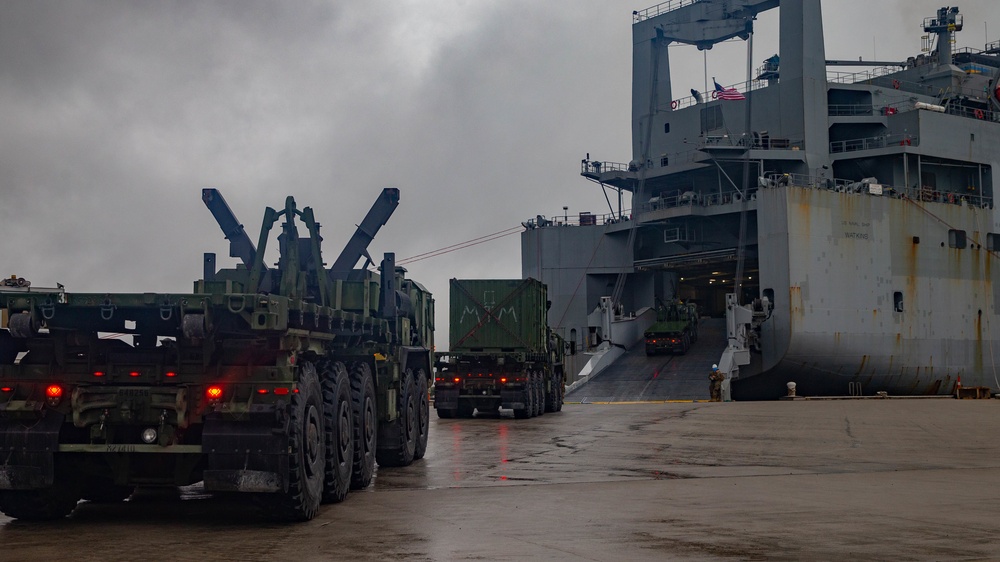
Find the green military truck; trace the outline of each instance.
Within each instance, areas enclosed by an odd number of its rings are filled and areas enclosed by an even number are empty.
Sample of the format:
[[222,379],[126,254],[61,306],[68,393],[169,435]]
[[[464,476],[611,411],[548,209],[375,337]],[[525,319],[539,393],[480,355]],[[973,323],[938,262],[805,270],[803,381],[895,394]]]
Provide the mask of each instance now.
[[549,329],[547,322],[548,303],[546,285],[531,278],[506,280],[450,280],[450,351],[437,353],[434,407],[441,418],[472,417],[477,409],[481,413],[493,413],[502,408],[512,410],[515,418],[526,418],[562,410],[565,385],[563,368],[564,348],[563,340]]
[[664,352],[685,354],[698,339],[698,317],[697,306],[692,303],[684,303],[680,301],[675,301],[657,307],[657,322],[650,326],[644,333],[646,355],[650,356]]
[[[195,282],[192,293],[71,293],[60,287],[38,288],[21,278],[6,279],[0,286],[3,328],[0,332],[0,511],[20,520],[44,520],[65,517],[81,499],[104,502],[125,500],[137,486],[184,486],[202,481],[207,492],[248,492],[270,516],[284,520],[308,520],[315,516],[321,504],[342,501],[349,490],[369,486],[376,466],[404,466],[423,456],[427,446],[434,303],[430,293],[406,276],[387,252],[378,271],[369,270],[368,243],[399,203],[398,189],[384,190],[332,267],[324,269],[319,226],[310,207],[299,210],[289,196],[282,211],[267,208],[256,248],[217,190],[205,189],[202,196],[230,243],[230,255],[242,259],[235,268],[216,270],[214,254],[204,254],[204,278]],[[273,224],[283,218],[277,267],[265,265],[264,255]],[[300,238],[296,220],[302,221],[308,234]]]

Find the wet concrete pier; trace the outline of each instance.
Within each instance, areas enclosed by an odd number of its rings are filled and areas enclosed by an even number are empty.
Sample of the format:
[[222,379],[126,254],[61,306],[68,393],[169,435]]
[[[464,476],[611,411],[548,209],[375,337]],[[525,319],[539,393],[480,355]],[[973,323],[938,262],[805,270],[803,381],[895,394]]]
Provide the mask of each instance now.
[[1000,549],[1000,506],[995,489],[1000,478],[1000,401],[940,399],[746,403],[570,404],[561,412],[527,420],[492,418],[433,420],[427,457],[410,467],[380,471],[370,489],[350,494],[344,503],[328,506],[312,522],[288,525],[269,523],[239,498],[211,497],[192,487],[179,494],[141,492],[125,504],[81,504],[70,518],[56,523],[26,524],[0,517],[1,558],[8,560],[125,560],[167,558],[182,560],[699,560],[722,559],[753,560],[949,560],[994,558]]

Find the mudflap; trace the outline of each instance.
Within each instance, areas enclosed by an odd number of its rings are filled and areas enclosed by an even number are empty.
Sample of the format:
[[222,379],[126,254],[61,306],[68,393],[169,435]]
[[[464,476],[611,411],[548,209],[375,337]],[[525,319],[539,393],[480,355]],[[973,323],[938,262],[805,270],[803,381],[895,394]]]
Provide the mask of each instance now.
[[501,390],[501,409],[525,409],[527,404],[526,389],[506,389]]
[[214,418],[210,418],[205,421],[202,438],[202,449],[207,459],[207,466],[203,474],[205,491],[221,491],[267,493],[284,492],[288,487],[288,440],[285,430],[274,427],[274,417],[250,417],[239,421]]
[[435,389],[434,402],[434,407],[437,409],[449,409],[454,410],[458,408],[459,394],[459,389],[455,388],[446,388],[444,389]]
[[46,409],[42,417],[36,420],[0,419],[0,457],[3,461],[0,465],[0,490],[20,490],[46,488],[54,484],[54,455],[59,447],[59,432],[64,420],[64,415]]

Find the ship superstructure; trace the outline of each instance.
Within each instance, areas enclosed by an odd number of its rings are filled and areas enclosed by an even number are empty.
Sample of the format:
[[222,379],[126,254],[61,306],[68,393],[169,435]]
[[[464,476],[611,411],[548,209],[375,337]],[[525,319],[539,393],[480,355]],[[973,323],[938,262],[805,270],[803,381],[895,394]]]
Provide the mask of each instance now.
[[[770,308],[751,339],[756,352],[732,384],[735,399],[783,396],[786,381],[795,380],[802,394],[941,394],[953,392],[957,384],[998,387],[995,354],[1000,361],[1000,296],[991,279],[1000,248],[1000,218],[993,202],[1000,159],[1000,40],[978,49],[953,47],[964,20],[957,7],[944,7],[923,22],[931,52],[896,62],[831,61],[826,59],[820,1],[684,0],[663,3],[633,14],[632,157],[625,163],[583,159],[582,176],[631,195],[632,209],[600,217],[582,217],[579,226],[563,227],[538,218],[522,236],[523,273],[548,284],[555,330],[584,349],[596,339],[586,317],[602,296],[610,295],[616,308],[626,314],[677,297],[697,303],[705,314],[724,315],[727,293],[736,292],[741,303],[766,296]],[[779,7],[779,53],[766,59],[744,83],[678,97],[671,87],[668,45],[679,42],[704,48],[735,37],[752,41],[755,15]],[[860,72],[843,72],[848,66],[863,67]]]

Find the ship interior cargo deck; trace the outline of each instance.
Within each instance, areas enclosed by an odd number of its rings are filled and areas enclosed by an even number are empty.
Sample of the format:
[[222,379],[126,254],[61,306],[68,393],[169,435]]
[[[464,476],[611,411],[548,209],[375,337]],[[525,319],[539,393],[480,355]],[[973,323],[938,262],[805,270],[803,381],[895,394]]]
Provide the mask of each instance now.
[[711,367],[718,359],[726,345],[725,320],[720,318],[705,318],[700,323],[698,341],[683,355],[662,354],[647,356],[641,342],[627,351],[621,358],[587,382],[572,390],[566,397],[567,402],[596,403],[651,402],[709,400],[709,374]]

